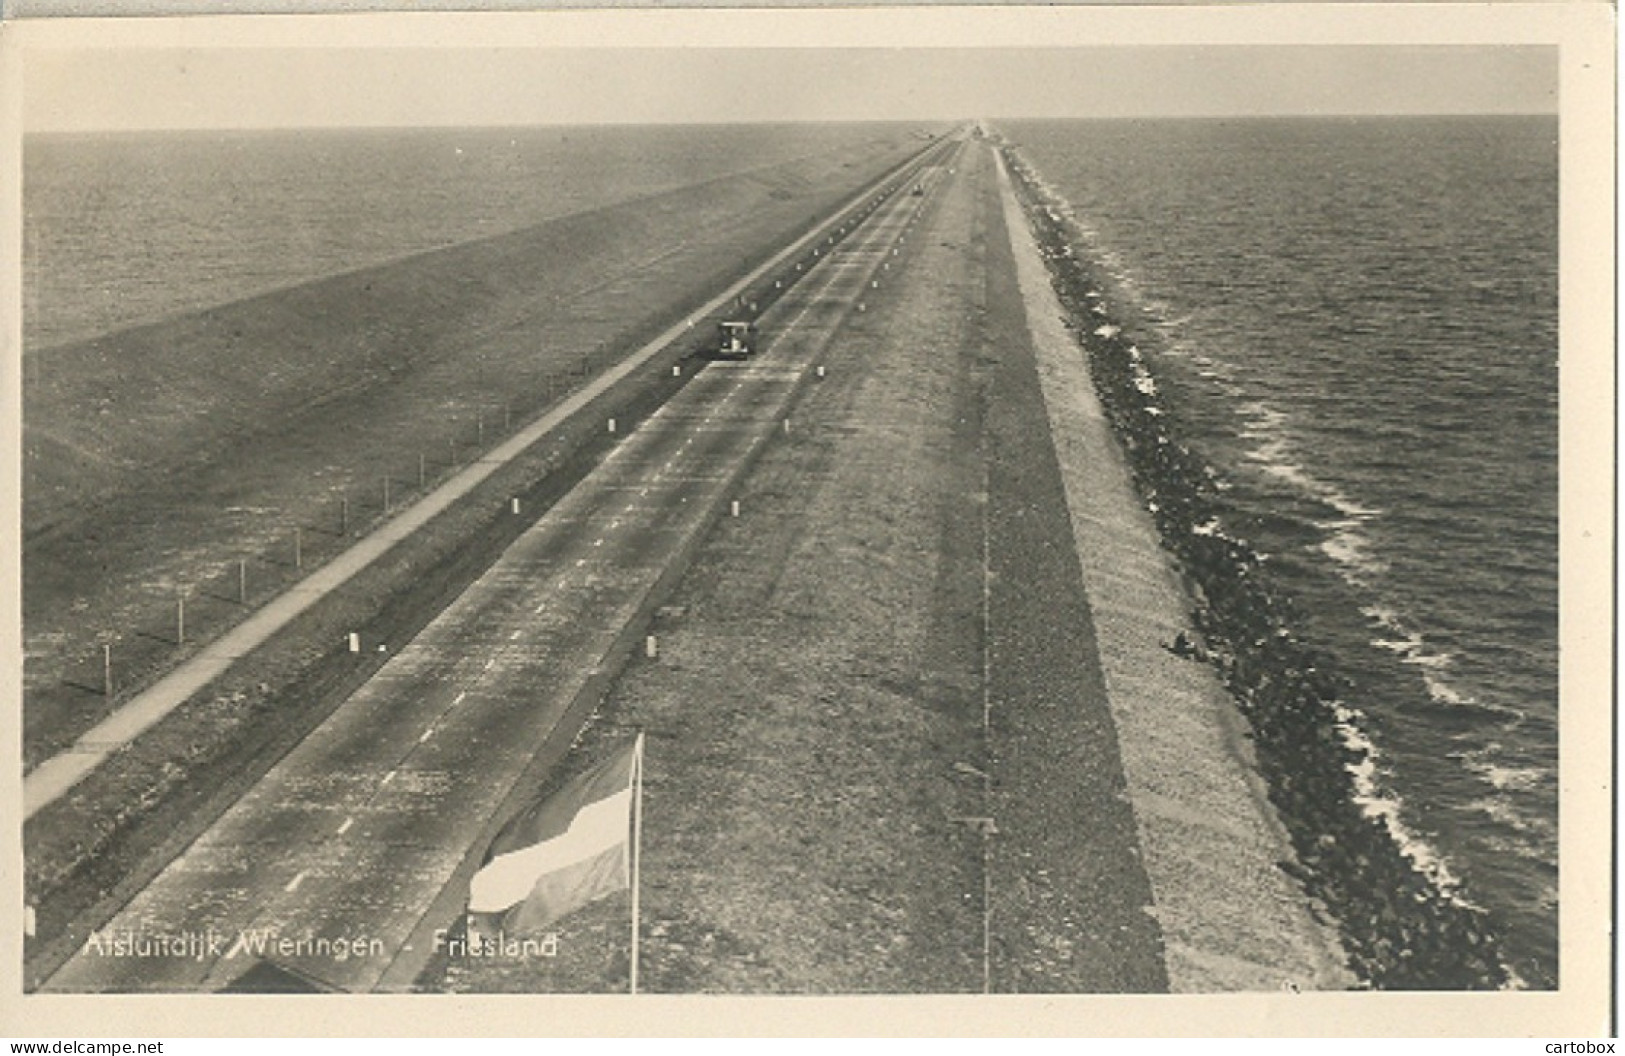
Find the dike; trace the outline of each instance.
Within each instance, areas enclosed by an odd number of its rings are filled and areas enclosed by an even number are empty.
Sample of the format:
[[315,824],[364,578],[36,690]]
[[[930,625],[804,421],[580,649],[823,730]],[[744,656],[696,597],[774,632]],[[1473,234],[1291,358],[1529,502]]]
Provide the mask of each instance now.
[[1250,544],[1220,527],[1216,475],[1200,456],[1180,441],[1177,416],[1161,403],[1141,345],[1154,350],[1154,335],[1140,327],[1102,266],[1082,252],[1087,243],[1067,218],[1067,209],[1012,146],[999,146],[1063,312],[1063,322],[1086,359],[1105,417],[1127,461],[1134,487],[1183,578],[1194,634],[1179,633],[1169,647],[1176,654],[1213,666],[1248,723],[1256,764],[1297,858],[1279,863],[1335,919],[1349,965],[1364,986],[1381,989],[1491,989],[1510,985],[1488,917],[1459,887],[1447,888],[1408,855],[1385,817],[1360,807],[1359,776],[1372,764],[1343,700],[1351,685],[1327,655],[1297,635],[1293,605]]

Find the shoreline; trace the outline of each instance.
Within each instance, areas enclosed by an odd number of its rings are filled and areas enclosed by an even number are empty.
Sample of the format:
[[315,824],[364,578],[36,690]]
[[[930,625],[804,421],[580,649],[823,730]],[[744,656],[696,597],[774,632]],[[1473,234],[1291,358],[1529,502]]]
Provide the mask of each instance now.
[[1291,619],[1292,603],[1272,582],[1259,556],[1246,541],[1226,533],[1215,517],[1213,472],[1172,431],[1138,347],[1136,320],[1112,303],[1118,294],[1100,264],[1075,251],[1084,244],[1067,218],[1068,208],[1011,144],[1000,147],[1047,268],[1068,330],[1092,365],[1106,420],[1126,454],[1138,493],[1185,582],[1195,632],[1179,643],[1193,657],[1213,665],[1248,724],[1262,774],[1297,855],[1290,871],[1336,920],[1353,968],[1366,985],[1381,989],[1490,989],[1514,986],[1485,913],[1425,867],[1386,814],[1370,810],[1360,782],[1371,761],[1340,695],[1349,687],[1326,654],[1296,636]]
[[1061,321],[1062,314],[1037,243],[1023,215],[1001,158],[1000,189],[1076,541],[1126,777],[1165,947],[1172,992],[1348,989],[1354,983],[1334,931],[1321,922],[1277,862],[1292,855],[1288,837],[1270,806],[1238,716],[1215,673],[1171,652],[1167,644],[1189,629],[1188,602],[1149,516],[1136,500],[1126,461],[1101,409],[1087,363]]

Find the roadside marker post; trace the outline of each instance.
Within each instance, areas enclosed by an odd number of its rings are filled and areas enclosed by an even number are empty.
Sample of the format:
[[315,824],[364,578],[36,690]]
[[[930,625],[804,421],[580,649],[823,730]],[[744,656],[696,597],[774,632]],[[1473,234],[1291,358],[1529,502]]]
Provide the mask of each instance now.
[[608,433],[612,434],[616,432],[616,419],[612,417],[608,419],[607,428]]
[[351,631],[348,635],[348,645],[349,651],[353,654],[359,654],[361,650],[360,639],[359,634]]
[[739,516],[740,510],[740,502],[737,500],[732,500],[730,507],[730,515],[736,518]]
[[185,615],[184,594],[177,594],[176,621],[176,638],[177,644],[184,644],[185,638]]
[[246,559],[239,559],[239,603],[246,606],[248,599],[246,579]]
[[520,502],[519,498],[515,497],[511,501],[511,507],[512,513],[516,515],[520,513]]
[[296,570],[302,568],[302,529],[296,526],[294,533],[294,562]]
[[655,635],[651,634],[646,636],[645,645],[645,654],[647,658],[654,659],[658,654],[658,643]]
[[110,700],[114,695],[114,689],[111,660],[111,643],[104,643],[103,647],[104,691],[104,696]]

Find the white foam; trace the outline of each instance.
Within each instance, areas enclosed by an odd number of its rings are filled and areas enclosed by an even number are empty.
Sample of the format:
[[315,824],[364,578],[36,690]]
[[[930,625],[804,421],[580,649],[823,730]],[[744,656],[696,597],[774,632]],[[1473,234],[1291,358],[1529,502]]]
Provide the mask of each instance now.
[[1353,800],[1365,816],[1380,819],[1402,853],[1422,875],[1426,876],[1444,896],[1461,905],[1472,906],[1460,892],[1460,880],[1451,870],[1445,856],[1404,823],[1402,817],[1403,803],[1401,798],[1385,789],[1380,764],[1381,756],[1376,746],[1360,727],[1361,714],[1341,703],[1333,703],[1338,732],[1345,745],[1360,757],[1347,767],[1355,788]]

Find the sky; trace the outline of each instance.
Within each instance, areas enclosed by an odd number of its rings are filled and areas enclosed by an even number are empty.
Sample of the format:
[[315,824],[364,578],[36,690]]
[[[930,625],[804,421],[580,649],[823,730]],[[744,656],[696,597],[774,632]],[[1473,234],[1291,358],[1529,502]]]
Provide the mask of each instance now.
[[1554,46],[1370,46],[1291,44],[1257,45],[1014,47],[438,47],[236,47],[44,48],[28,51],[24,65],[24,127],[31,132],[202,128],[498,125],[829,120],[952,120],[970,118],[1557,112],[1558,52]]

